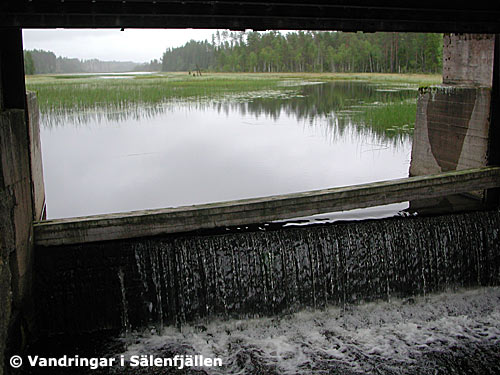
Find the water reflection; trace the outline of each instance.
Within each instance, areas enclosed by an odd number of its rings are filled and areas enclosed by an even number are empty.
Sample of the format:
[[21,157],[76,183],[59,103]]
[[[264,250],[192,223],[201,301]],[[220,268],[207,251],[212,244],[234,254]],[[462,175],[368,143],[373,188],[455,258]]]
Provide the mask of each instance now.
[[[307,120],[312,123],[319,119],[325,120],[330,127],[341,134],[348,126],[355,126],[358,131],[386,139],[405,138],[412,132],[416,113],[416,92],[412,86],[387,87],[359,82],[340,81],[331,83],[317,83],[313,85],[301,85],[289,91],[270,90],[213,97],[198,97],[187,99],[173,100],[160,104],[137,103],[123,102],[118,105],[114,104],[109,105],[96,103],[95,107],[83,109],[65,108],[49,109],[42,113],[43,124],[48,127],[101,123],[105,121],[121,121],[147,119],[169,112],[176,111],[181,107],[197,111],[213,110],[227,115],[231,112],[238,112],[244,116],[249,114],[258,118],[263,115],[276,121],[281,115],[294,116],[300,122]],[[287,87],[292,87],[293,82],[288,82]],[[378,111],[379,116],[374,118]]]
[[407,177],[415,109],[416,90],[406,87],[396,89],[356,82],[335,82],[326,84],[289,86],[290,90],[235,94],[211,98],[171,101],[157,105],[123,103],[119,107],[99,106],[85,111],[66,109],[42,113],[42,137],[48,217],[53,218],[204,203],[295,192],[403,177]]

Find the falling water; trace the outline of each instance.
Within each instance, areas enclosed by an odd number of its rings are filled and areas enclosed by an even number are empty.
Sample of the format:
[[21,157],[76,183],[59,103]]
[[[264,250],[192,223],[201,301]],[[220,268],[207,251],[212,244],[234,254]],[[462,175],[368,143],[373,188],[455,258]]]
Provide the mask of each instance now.
[[[425,374],[498,373],[500,360],[500,211],[487,211],[442,216],[400,218],[259,231],[198,234],[56,247],[37,251],[40,317],[41,327],[50,332],[80,333],[112,328],[129,331],[125,338],[117,335],[111,350],[103,349],[102,355],[113,356],[144,354],[165,357],[183,354],[223,358],[224,368],[188,369],[181,374],[373,374]],[[133,369],[140,374],[170,374],[169,370],[154,368]],[[109,373],[125,374],[132,370],[121,366]]]
[[118,276],[120,284],[120,287],[122,299],[122,329],[125,334],[127,334],[129,330],[128,306],[126,295],[124,280],[124,274],[122,268],[119,268],[118,272]]
[[132,244],[143,289],[142,297],[146,304],[153,306],[150,320],[178,324],[208,316],[261,316],[293,311],[305,306],[319,308],[331,305],[340,305],[420,295],[456,287],[497,284],[499,280],[498,231],[498,213],[490,214],[469,214],[437,218],[413,218],[271,231],[264,231],[206,236],[183,237],[163,240],[145,240]]

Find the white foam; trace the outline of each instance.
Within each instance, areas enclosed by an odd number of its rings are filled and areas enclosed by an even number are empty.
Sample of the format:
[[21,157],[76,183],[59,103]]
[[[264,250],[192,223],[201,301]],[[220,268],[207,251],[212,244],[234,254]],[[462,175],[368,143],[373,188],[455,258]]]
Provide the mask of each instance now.
[[284,374],[316,373],[318,369],[340,368],[352,370],[357,373],[371,373],[375,363],[380,363],[388,369],[403,369],[416,363],[428,352],[446,352],[475,343],[485,343],[489,345],[500,345],[500,287],[490,287],[450,292],[406,300],[370,303],[342,308],[332,307],[320,310],[304,310],[290,315],[242,320],[224,320],[218,319],[185,326],[180,329],[169,327],[164,330],[161,336],[133,337],[134,342],[124,355],[160,353],[165,348],[186,348],[192,354],[222,358],[224,367],[220,369],[207,369],[210,374],[235,374],[258,373],[257,365],[267,369],[274,368],[277,373]]

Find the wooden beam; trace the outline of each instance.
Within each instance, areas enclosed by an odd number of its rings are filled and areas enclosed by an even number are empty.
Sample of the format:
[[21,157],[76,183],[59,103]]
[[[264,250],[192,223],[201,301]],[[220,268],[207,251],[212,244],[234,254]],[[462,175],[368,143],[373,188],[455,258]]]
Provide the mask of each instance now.
[[251,224],[331,212],[362,208],[426,198],[430,198],[491,188],[500,186],[500,167],[487,167],[476,169],[450,172],[436,175],[422,176],[314,191],[201,205],[113,214],[44,221],[34,223],[35,244],[41,246],[50,246],[142,237],[187,232],[197,230]]
[[290,0],[266,2],[262,1],[203,1],[187,0],[183,1],[169,0],[144,1],[138,0],[117,1],[109,0],[57,0],[53,1],[45,0],[30,1],[22,0],[4,0],[0,5],[0,27],[14,26],[26,28],[53,28],[57,27],[74,28],[99,27],[104,28],[227,28],[238,30],[249,29],[265,30],[270,29],[367,31],[403,31],[473,33],[500,33],[500,12],[491,4],[473,3],[448,7],[433,1],[407,2],[384,0],[374,2],[341,0],[331,1],[320,0],[311,2]]

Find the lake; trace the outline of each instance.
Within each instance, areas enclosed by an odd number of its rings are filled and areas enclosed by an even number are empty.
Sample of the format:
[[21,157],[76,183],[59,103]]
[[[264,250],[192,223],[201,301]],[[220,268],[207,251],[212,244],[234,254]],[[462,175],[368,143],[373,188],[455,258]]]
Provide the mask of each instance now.
[[[355,81],[312,82],[296,79],[278,81],[275,88],[178,98],[172,97],[160,102],[139,101],[81,107],[47,108],[42,101],[41,135],[48,218],[61,218],[135,210],[171,207],[297,192],[407,177],[410,162],[411,140],[416,110],[416,86],[379,84]],[[394,214],[408,205],[390,205],[389,212]],[[94,81],[118,82],[119,78],[110,80],[94,77]]]

